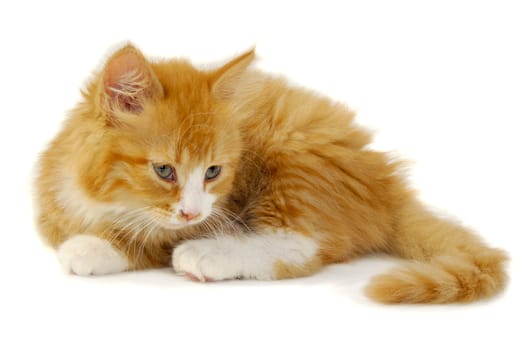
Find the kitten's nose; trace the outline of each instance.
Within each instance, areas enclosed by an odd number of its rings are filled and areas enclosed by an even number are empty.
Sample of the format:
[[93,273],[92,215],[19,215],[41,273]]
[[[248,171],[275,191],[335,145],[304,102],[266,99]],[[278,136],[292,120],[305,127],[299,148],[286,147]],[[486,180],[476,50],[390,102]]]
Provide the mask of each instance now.
[[183,210],[180,210],[181,215],[186,221],[190,221],[195,218],[199,216],[201,214],[198,212],[187,212]]

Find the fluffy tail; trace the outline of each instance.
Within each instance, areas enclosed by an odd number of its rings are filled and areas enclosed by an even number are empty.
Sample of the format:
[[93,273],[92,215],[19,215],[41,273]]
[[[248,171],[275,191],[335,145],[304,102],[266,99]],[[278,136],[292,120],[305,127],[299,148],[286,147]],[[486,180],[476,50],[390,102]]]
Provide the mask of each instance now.
[[374,277],[366,288],[366,293],[375,300],[385,303],[438,303],[467,302],[491,296],[503,289],[507,278],[503,267],[508,257],[503,251],[487,247],[475,236],[462,227],[454,223],[437,217],[424,209],[420,204],[415,203],[404,208],[400,215],[396,232],[390,244],[391,254],[411,260],[407,265],[392,272]]

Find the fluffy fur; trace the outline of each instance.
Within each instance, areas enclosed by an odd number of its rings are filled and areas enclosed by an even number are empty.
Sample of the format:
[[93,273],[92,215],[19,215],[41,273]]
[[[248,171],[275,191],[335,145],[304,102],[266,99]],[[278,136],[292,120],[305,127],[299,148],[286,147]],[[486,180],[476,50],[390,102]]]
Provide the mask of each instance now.
[[[67,269],[79,274],[96,274],[173,265],[176,271],[202,281],[237,278],[279,279],[309,275],[328,264],[347,261],[355,257],[375,252],[387,253],[410,260],[405,266],[373,278],[365,292],[374,299],[386,303],[427,303],[466,302],[493,295],[504,287],[506,276],[504,270],[505,252],[488,247],[462,226],[434,215],[421,205],[399,174],[399,165],[384,154],[366,149],[371,136],[353,123],[353,113],[343,106],[305,90],[291,87],[283,80],[249,69],[254,53],[249,51],[215,70],[203,71],[182,60],[148,61],[134,46],[128,45],[112,55],[84,91],[82,100],[73,111],[62,130],[42,155],[37,183],[40,231],[51,245],[58,248],[60,258]],[[174,173],[169,179],[160,178],[154,169],[159,164],[173,167]],[[210,166],[221,166],[221,174],[209,180],[205,172]]]

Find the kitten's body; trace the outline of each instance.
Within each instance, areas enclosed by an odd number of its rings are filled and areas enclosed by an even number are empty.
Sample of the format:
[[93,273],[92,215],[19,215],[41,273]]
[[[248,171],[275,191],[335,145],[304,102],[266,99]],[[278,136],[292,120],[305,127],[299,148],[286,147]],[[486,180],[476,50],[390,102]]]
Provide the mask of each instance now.
[[[183,61],[148,62],[133,47],[126,47],[114,55],[90,86],[64,129],[43,155],[38,183],[41,232],[59,251],[59,257],[67,269],[79,274],[95,274],[169,265],[193,278],[204,280],[240,278],[276,279],[308,275],[325,265],[372,252],[384,252],[413,260],[406,268],[375,278],[368,288],[369,295],[383,302],[440,302],[467,301],[494,294],[504,286],[503,253],[485,246],[464,228],[433,216],[417,201],[398,173],[398,166],[382,153],[366,150],[370,135],[353,124],[353,114],[342,106],[303,90],[289,87],[283,80],[245,69],[254,55],[250,52],[211,72],[198,71]],[[178,178],[163,182],[152,170],[152,164],[166,164],[173,167]],[[217,178],[202,180],[209,167],[222,166]]]

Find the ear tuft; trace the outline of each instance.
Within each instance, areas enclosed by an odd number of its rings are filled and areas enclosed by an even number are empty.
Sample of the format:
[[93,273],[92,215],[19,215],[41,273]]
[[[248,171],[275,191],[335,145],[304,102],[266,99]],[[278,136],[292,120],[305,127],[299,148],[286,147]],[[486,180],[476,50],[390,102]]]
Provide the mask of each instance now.
[[243,74],[255,58],[255,51],[254,48],[230,61],[226,64],[213,72],[212,79],[213,79],[212,86],[212,92],[213,96],[221,100],[229,99],[234,93]]
[[123,111],[137,114],[142,111],[146,100],[162,94],[162,87],[149,64],[139,50],[130,45],[127,45],[112,56],[108,61],[103,72],[103,94],[104,104],[111,112],[117,109]]

